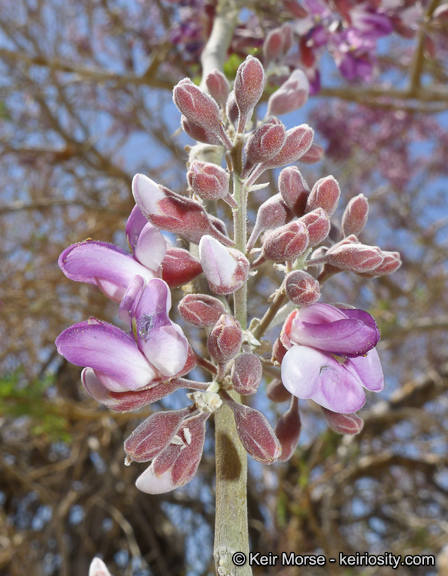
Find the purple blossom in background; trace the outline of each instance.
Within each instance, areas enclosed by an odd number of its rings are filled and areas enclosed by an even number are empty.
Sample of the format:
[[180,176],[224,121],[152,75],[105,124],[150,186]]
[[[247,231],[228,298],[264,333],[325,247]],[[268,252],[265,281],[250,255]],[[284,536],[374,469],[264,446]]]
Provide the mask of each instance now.
[[364,388],[377,392],[381,391],[384,387],[383,373],[377,351],[374,349],[380,338],[379,331],[373,318],[365,311],[354,309],[339,309],[327,304],[312,304],[292,313],[286,322],[282,334],[282,342],[288,350],[282,362],[282,381],[287,390],[297,398],[310,399],[333,412],[350,414],[358,410],[365,404],[365,395]]

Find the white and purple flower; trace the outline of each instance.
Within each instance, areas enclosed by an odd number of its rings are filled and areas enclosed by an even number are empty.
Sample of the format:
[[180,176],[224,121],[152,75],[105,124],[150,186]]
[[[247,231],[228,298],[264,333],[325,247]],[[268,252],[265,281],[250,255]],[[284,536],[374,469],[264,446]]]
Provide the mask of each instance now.
[[356,309],[340,309],[327,304],[314,304],[293,312],[286,321],[281,336],[282,343],[288,350],[283,358],[281,371],[283,384],[290,393],[301,399],[311,399],[332,412],[350,414],[360,409],[365,403],[365,388],[375,392],[381,391],[384,387],[384,378],[379,358],[375,347],[380,337],[379,330],[374,320],[367,312]]

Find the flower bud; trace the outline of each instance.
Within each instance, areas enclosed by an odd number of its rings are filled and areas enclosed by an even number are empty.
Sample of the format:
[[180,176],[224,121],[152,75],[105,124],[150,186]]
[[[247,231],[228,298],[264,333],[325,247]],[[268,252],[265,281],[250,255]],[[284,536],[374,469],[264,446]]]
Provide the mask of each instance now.
[[201,294],[188,294],[179,302],[178,309],[179,313],[183,320],[191,324],[199,327],[214,326],[218,320],[225,312],[225,307],[221,301],[209,295]]
[[261,233],[267,230],[279,227],[287,223],[292,220],[293,215],[284,202],[280,194],[276,194],[264,202],[258,209],[256,222],[248,242],[246,249],[248,253],[252,249]]
[[104,563],[100,558],[96,557],[92,560],[92,561],[89,568],[89,572],[88,576],[111,576],[110,572],[109,571]]
[[283,37],[283,47],[282,52],[285,57],[289,51],[293,47],[294,37],[293,28],[290,22],[286,22],[282,25],[281,30]]
[[243,353],[235,359],[231,374],[233,387],[235,391],[242,395],[247,395],[254,394],[257,390],[262,380],[263,372],[261,361],[257,355],[250,353]]
[[222,167],[212,163],[194,160],[191,164],[187,174],[187,180],[190,187],[198,196],[205,200],[213,200],[222,199],[229,203],[232,207],[238,207],[236,202],[229,193],[229,182],[230,176]]
[[283,344],[280,338],[277,338],[273,345],[272,352],[272,357],[271,359],[273,364],[281,364],[282,361],[287,351],[286,347]]
[[203,271],[200,263],[191,253],[186,250],[174,247],[169,247],[162,262],[162,279],[167,283],[170,288],[178,287],[186,284],[198,276]]
[[196,141],[212,145],[221,145],[220,139],[213,133],[192,122],[188,121],[186,117],[182,115],[181,120],[181,125],[186,134]]
[[285,142],[286,138],[286,129],[282,122],[277,118],[269,118],[251,133],[248,139],[245,147],[246,155],[246,161],[245,172],[250,167],[258,163],[269,160],[278,154]]
[[308,151],[300,158],[300,161],[305,164],[314,164],[318,162],[323,158],[324,154],[324,148],[316,144],[312,144]]
[[359,243],[347,243],[345,244],[339,243],[328,250],[325,256],[325,262],[340,269],[361,273],[372,271],[380,265],[383,261],[383,256],[380,249],[377,247],[364,245]]
[[303,124],[287,131],[285,143],[279,153],[275,157],[264,163],[264,169],[271,169],[284,166],[298,160],[307,152],[311,145],[313,140],[314,132],[308,125]]
[[329,426],[332,430],[339,434],[348,434],[352,435],[357,434],[362,430],[364,423],[362,419],[355,413],[342,414],[333,412],[327,409],[322,407],[322,411]]
[[345,236],[348,236],[352,234],[357,235],[363,230],[367,222],[369,207],[368,201],[363,194],[360,194],[350,200],[344,212],[342,220],[342,228]]
[[300,19],[306,18],[308,16],[308,12],[295,0],[283,0],[283,4],[284,8],[292,14],[295,18]]
[[284,386],[280,379],[274,379],[268,386],[266,392],[267,398],[272,401],[277,403],[281,403],[286,401],[291,398],[291,394]]
[[306,204],[309,193],[309,188],[301,173],[297,167],[286,167],[280,173],[278,183],[280,192],[287,206],[295,216],[300,217],[305,213]]
[[440,5],[434,10],[432,18],[437,19],[443,22],[444,22],[448,21],[448,3],[444,3]]
[[301,421],[299,412],[298,399],[293,396],[289,410],[282,415],[277,424],[275,429],[275,433],[280,443],[282,450],[279,460],[282,461],[286,461],[291,458],[297,447],[301,429]]
[[226,113],[227,117],[231,123],[235,126],[237,125],[239,113],[234,90],[232,90],[229,94],[226,105]]
[[300,69],[296,69],[292,73],[287,81],[273,94],[269,97],[267,116],[276,116],[290,113],[302,107],[307,101],[309,93],[309,82],[304,72]]
[[328,215],[322,208],[318,208],[302,216],[299,220],[306,225],[309,235],[309,246],[313,247],[319,245],[322,241],[326,239],[330,231],[331,225],[330,217]]
[[243,284],[248,276],[250,264],[246,257],[238,250],[226,248],[216,240],[210,236],[206,235],[201,240],[199,246],[199,256],[204,273],[211,289],[218,294],[223,295],[232,293],[239,289]]
[[316,303],[320,297],[320,286],[318,281],[305,271],[298,270],[289,273],[286,278],[285,289],[287,297],[295,304],[299,306],[310,305]]
[[237,133],[243,133],[247,122],[252,115],[255,106],[260,99],[263,93],[266,81],[263,66],[259,60],[249,55],[243,63],[239,67],[237,71],[234,86],[235,99],[239,110],[238,125]]
[[226,104],[227,98],[229,94],[229,84],[226,77],[223,73],[216,69],[207,75],[206,80],[206,85],[208,90],[210,94],[224,110]]
[[340,198],[340,188],[333,176],[327,176],[327,177],[319,179],[313,187],[308,198],[306,211],[309,212],[320,207],[324,209],[331,218],[336,209]]
[[236,402],[227,394],[223,398],[232,410],[234,415],[237,431],[242,444],[253,459],[266,464],[270,464],[276,461],[281,453],[281,446],[272,428],[264,415],[259,411]]
[[272,62],[278,59],[283,53],[283,37],[281,28],[276,28],[268,32],[263,45],[263,49],[264,63],[266,67]]
[[373,277],[378,276],[382,276],[390,274],[394,272],[399,269],[402,263],[400,252],[381,251],[383,258],[383,260],[381,264],[372,270],[366,273],[366,276]]
[[124,447],[127,457],[137,462],[146,462],[153,459],[167,447],[181,426],[182,423],[189,413],[191,409],[187,408],[186,410],[162,411],[154,413],[141,423],[132,433],[124,443]]
[[203,129],[216,135],[224,146],[231,148],[232,144],[223,127],[218,106],[216,102],[207,94],[198,87],[189,79],[185,78],[176,85],[173,90],[173,98],[174,102],[183,115],[186,117],[188,122],[195,124]]
[[309,242],[309,235],[305,224],[299,221],[294,221],[268,233],[264,240],[262,250],[262,256],[266,259],[276,262],[283,262],[292,260],[304,253],[308,246]]
[[180,234],[191,242],[198,243],[204,234],[208,234],[220,239],[225,245],[232,245],[230,239],[219,233],[212,224],[203,206],[197,202],[184,196],[175,193],[164,187],[158,185],[152,180],[138,173],[134,178],[132,184],[132,189],[135,200],[140,209],[147,219],[157,228]]
[[240,324],[231,316],[227,314],[223,314],[219,319],[210,333],[207,342],[207,348],[211,356],[218,364],[223,365],[227,364],[240,350],[242,343],[242,330]]

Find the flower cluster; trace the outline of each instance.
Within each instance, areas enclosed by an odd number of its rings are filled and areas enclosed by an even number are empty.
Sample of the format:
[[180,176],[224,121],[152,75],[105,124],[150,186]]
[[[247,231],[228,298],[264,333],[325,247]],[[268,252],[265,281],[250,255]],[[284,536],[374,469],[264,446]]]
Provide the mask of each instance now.
[[[295,70],[283,87],[269,98],[266,119],[258,123],[253,121],[254,110],[263,94],[267,77],[260,61],[250,55],[238,70],[232,91],[224,75],[216,70],[206,78],[208,93],[186,78],[175,86],[173,96],[184,130],[211,149],[225,152],[228,168],[197,158],[198,144],[187,169],[187,194],[179,194],[139,173],[131,185],[136,204],[125,226],[130,252],[92,239],[67,248],[58,261],[67,278],[96,285],[106,296],[118,304],[118,316],[125,330],[92,317],[67,329],[56,340],[58,351],[69,361],[84,368],[81,381],[87,393],[113,411],[123,412],[136,410],[160,400],[177,389],[188,389],[186,407],[178,410],[156,411],[143,421],[125,442],[126,462],[152,462],[137,480],[137,488],[150,493],[167,492],[192,480],[203,453],[206,421],[225,403],[232,411],[241,443],[253,458],[266,464],[290,458],[297,445],[301,428],[297,399],[310,399],[321,406],[331,428],[341,433],[357,433],[363,422],[355,413],[365,402],[364,388],[377,392],[383,388],[383,376],[376,348],[380,335],[372,316],[361,310],[318,303],[321,283],[335,274],[346,270],[368,278],[391,273],[400,266],[400,254],[364,244],[357,239],[368,219],[368,200],[361,194],[351,200],[343,212],[341,237],[336,239],[331,220],[340,200],[340,188],[332,175],[318,180],[310,190],[299,168],[286,166],[295,161],[316,162],[322,151],[313,142],[313,130],[306,124],[287,130],[275,114],[287,113],[305,104],[310,89],[303,73]],[[290,312],[270,357],[263,356],[258,339],[270,325],[266,319],[252,319],[249,329],[242,322],[241,306],[249,278],[265,265],[273,265],[285,275],[271,306],[283,303]],[[257,393],[266,367],[281,366],[280,378],[269,385],[268,397],[281,402],[292,395],[291,405],[273,429],[262,412],[239,402],[239,395],[248,396]],[[271,168],[281,168],[277,192],[260,206],[250,236],[246,238],[246,205],[248,195],[267,185],[256,183],[262,174]],[[188,285],[187,293],[178,304],[178,313],[184,323],[203,330],[209,358],[201,358],[192,348],[183,329],[170,319],[171,288]],[[233,209],[235,236],[229,237],[225,223],[209,212],[207,201],[224,202]],[[175,234],[197,247],[194,253],[168,245],[160,230]],[[213,376],[211,383],[184,378],[198,364]],[[209,288],[208,293],[194,292],[194,279],[203,273]]]

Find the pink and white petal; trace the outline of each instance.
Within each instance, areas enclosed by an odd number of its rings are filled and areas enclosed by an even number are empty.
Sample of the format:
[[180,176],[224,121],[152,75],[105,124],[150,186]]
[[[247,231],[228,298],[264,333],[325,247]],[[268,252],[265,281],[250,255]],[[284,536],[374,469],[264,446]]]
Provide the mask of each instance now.
[[132,183],[132,191],[137,205],[145,216],[149,214],[160,214],[161,212],[157,205],[159,201],[166,197],[165,193],[161,189],[154,181],[142,174],[138,174],[134,176]]
[[120,391],[127,390],[135,390],[147,385],[154,379],[155,374],[154,370],[145,357],[139,350],[133,338],[118,328],[108,324],[94,324],[87,322],[82,322],[63,331],[56,340],[56,345],[59,353],[72,363],[79,366],[87,366],[103,374],[122,387]]
[[135,245],[134,252],[136,258],[140,263],[156,273],[157,273],[164,258],[167,251],[167,243],[161,233],[156,227],[149,223],[147,223],[142,230]]
[[161,326],[152,330],[142,346],[145,354],[151,364],[165,376],[170,377],[177,375],[184,368],[188,355],[188,342],[183,332],[180,327],[170,321],[170,325]]
[[96,557],[92,560],[89,570],[89,575],[87,576],[111,576],[111,574],[102,560]]
[[137,299],[144,285],[144,279],[140,276],[135,276],[129,285],[124,295],[120,304],[119,309],[118,315],[121,320],[131,326],[132,322],[131,317],[131,313],[132,309],[135,305]]
[[237,268],[237,261],[220,242],[208,235],[204,235],[201,239],[199,246],[199,255],[202,267],[208,281],[215,286],[230,286],[233,282],[233,276]]
[[171,470],[169,470],[159,477],[153,472],[153,463],[136,479],[136,486],[140,491],[151,494],[160,494],[172,491],[177,487],[172,480]]
[[148,221],[139,208],[136,204],[131,212],[126,224],[126,234],[128,241],[129,245],[133,252],[135,251],[135,246],[142,230]]
[[309,306],[305,306],[299,309],[297,316],[297,321],[318,324],[333,322],[340,320],[346,319],[347,317],[344,310],[339,309],[331,305],[322,303],[316,303]]
[[327,364],[327,356],[319,351],[305,346],[293,345],[284,356],[281,367],[281,380],[286,389],[292,394],[298,398],[307,399],[312,395],[319,383],[319,376],[321,368]]
[[379,392],[383,390],[385,384],[383,371],[377,350],[373,349],[368,352],[366,356],[348,359],[347,364],[352,364],[361,381],[364,387],[375,392]]

